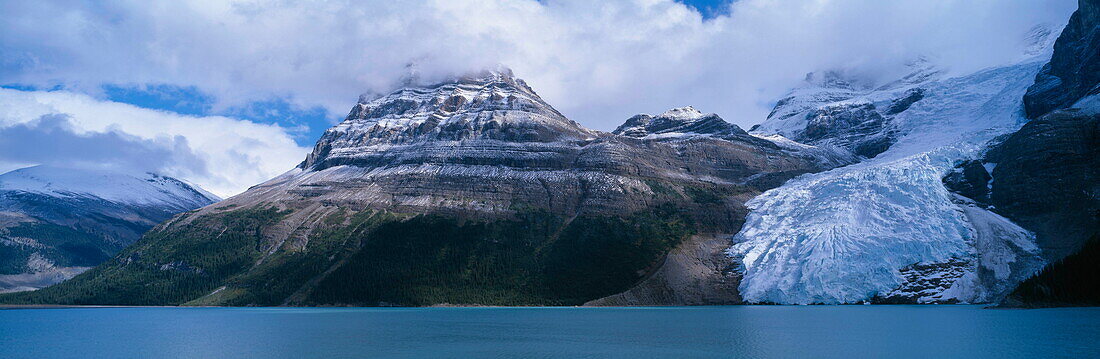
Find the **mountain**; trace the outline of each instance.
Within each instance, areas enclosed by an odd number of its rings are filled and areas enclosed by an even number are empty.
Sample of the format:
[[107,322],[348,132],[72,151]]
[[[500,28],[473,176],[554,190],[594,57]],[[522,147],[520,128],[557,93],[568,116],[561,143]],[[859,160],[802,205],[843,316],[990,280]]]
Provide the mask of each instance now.
[[[759,136],[779,136],[817,147],[830,147],[851,153],[861,162],[796,178],[747,202],[751,212],[729,251],[743,278],[738,287],[745,301],[788,304],[837,303],[981,303],[998,301],[1046,263],[1033,234],[984,204],[956,193],[976,186],[956,186],[955,178],[983,178],[973,170],[993,141],[1016,130],[1025,120],[1022,99],[1049,55],[1049,51],[1016,63],[952,77],[927,60],[913,61],[908,75],[879,84],[837,71],[809,75],[805,84],[780,101],[766,121],[749,132]],[[1048,43],[1051,31],[1032,31],[1027,40],[1035,43]]]
[[673,109],[656,116],[641,114],[632,117],[613,131],[614,134],[638,138],[666,138],[692,136],[711,136],[728,139],[739,139],[748,141],[752,140],[748,133],[737,126],[726,122],[715,114],[704,114],[690,106],[686,107]]
[[134,175],[96,170],[36,166],[17,170],[0,175],[0,292],[32,290],[67,279],[110,258],[121,249],[134,242],[148,229],[178,213],[201,207],[215,202],[218,198],[194,186],[172,178],[149,173]]
[[1003,304],[1011,306],[1100,305],[1100,186],[1100,0],[1082,0],[1055,44],[1052,58],[1039,73],[1023,99],[1027,115],[1032,120],[989,152],[984,161],[992,169],[988,197],[995,210],[1035,233],[1037,242],[1050,264],[1037,276],[1023,283]]
[[826,168],[811,151],[754,137],[714,115],[703,115],[692,109],[678,109],[659,116],[637,115],[612,134],[586,129],[563,116],[508,70],[480,72],[435,84],[412,85],[381,97],[362,96],[344,121],[325,132],[312,151],[297,168],[219,203],[174,217],[104,264],[62,284],[31,293],[0,297],[4,303],[249,305],[422,305],[455,304],[513,305],[644,304],[727,304],[741,302],[735,289],[739,276],[729,270],[723,251],[747,214],[743,202],[793,177]]
[[857,158],[871,158],[885,151],[897,141],[902,125],[894,118],[925,97],[926,89],[920,85],[940,79],[943,72],[924,58],[909,63],[911,72],[904,77],[880,86],[875,86],[864,80],[846,76],[842,72],[830,71],[808,74],[803,84],[778,101],[766,120],[753,128],[752,132],[767,135],[779,135],[804,144],[837,149]]

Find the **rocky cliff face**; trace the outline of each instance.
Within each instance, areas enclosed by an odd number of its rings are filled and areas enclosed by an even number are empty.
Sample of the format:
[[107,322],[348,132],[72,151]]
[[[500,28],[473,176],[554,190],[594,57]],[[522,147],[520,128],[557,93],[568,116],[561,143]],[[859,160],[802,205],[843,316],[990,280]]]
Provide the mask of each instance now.
[[1100,21],[1100,6],[1096,0],[1079,0],[1079,8],[1072,16],[1069,22],[1062,32],[1054,46],[1054,53],[1050,61],[1035,78],[1035,84],[1028,91],[1024,99],[1026,113],[1029,118],[1036,118],[1055,110],[1072,107],[1078,102],[1087,97],[1100,94],[1100,90],[1097,86],[1100,82],[1100,32],[1096,29]]
[[1031,121],[990,152],[986,159],[992,170],[990,188],[990,203],[1000,212],[1022,226],[1036,233],[1038,242],[1048,260],[1055,261],[1078,250],[1099,229],[1097,216],[1100,210],[1100,116],[1083,114],[1081,110],[1060,110]]
[[[691,238],[736,232],[745,216],[743,201],[796,175],[823,169],[815,155],[751,136],[717,117],[682,108],[659,116],[640,115],[611,134],[586,129],[565,118],[507,70],[466,76],[440,84],[406,88],[376,99],[360,99],[345,121],[326,132],[313,151],[299,167],[223,202],[168,220],[110,262],[71,281],[27,296],[4,298],[0,301],[133,304],[297,305],[578,304],[627,290],[643,279],[665,271],[716,283],[738,279],[722,267],[696,271],[666,267],[668,253],[698,251],[720,256],[720,248]],[[681,292],[677,303],[709,304],[738,302],[737,294],[714,296],[669,285],[664,289]],[[121,284],[167,277],[139,290]],[[93,289],[116,285],[126,289],[109,293]]]
[[69,278],[108,259],[124,247],[137,241],[143,232],[176,214],[213,203],[217,198],[197,188],[172,178],[151,174],[135,176],[111,172],[38,166],[14,171],[0,175],[0,292],[37,289]]
[[1096,272],[1100,274],[1094,242],[1100,235],[1100,100],[1100,16],[1100,1],[1083,0],[1057,41],[1052,59],[1040,72],[1024,98],[1027,114],[1032,120],[990,152],[985,159],[992,169],[990,200],[998,212],[1034,232],[1045,257],[1053,263],[1045,269],[1043,274],[1024,283],[1006,302],[1012,305],[1028,306],[1096,304],[1100,302]]

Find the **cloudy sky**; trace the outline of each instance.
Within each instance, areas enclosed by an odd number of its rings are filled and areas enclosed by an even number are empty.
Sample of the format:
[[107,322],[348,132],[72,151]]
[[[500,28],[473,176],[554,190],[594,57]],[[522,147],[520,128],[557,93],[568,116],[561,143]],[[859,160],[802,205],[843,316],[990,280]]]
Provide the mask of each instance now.
[[35,164],[108,167],[123,170],[151,170],[189,180],[225,197],[297,165],[322,131],[344,117],[360,94],[391,92],[411,67],[428,80],[502,64],[508,66],[565,115],[593,129],[610,130],[635,113],[660,113],[669,108],[690,105],[747,128],[763,120],[773,102],[812,71],[840,68],[875,81],[899,75],[907,61],[923,56],[956,74],[1018,60],[1026,45],[1023,36],[1036,25],[1062,26],[1076,6],[1075,0],[739,0],[639,0],[605,1],[574,0],[304,1],[40,1],[0,1],[0,172]]

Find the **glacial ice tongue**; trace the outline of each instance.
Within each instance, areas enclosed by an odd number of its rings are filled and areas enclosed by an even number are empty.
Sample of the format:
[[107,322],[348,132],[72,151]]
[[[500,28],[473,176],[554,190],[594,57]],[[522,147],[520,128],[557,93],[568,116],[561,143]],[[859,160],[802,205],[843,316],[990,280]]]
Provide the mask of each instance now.
[[[1029,246],[1030,234],[981,208],[964,205],[940,180],[960,160],[979,158],[991,139],[1015,129],[1023,122],[1021,98],[1044,59],[1032,59],[1021,64],[986,70],[967,76],[920,84],[927,95],[892,120],[900,139],[884,153],[861,163],[796,178],[747,202],[751,212],[728,252],[744,273],[739,289],[745,301],[789,304],[854,303],[894,294],[906,283],[914,267],[934,268],[925,275],[934,277],[954,273],[950,279],[930,281],[935,285],[910,294],[919,302],[982,302],[1002,292],[1007,282],[1021,280],[1036,270],[1034,245]],[[878,102],[893,95],[871,92],[844,101]]]
[[747,204],[752,211],[731,252],[741,257],[745,272],[740,294],[749,301],[800,304],[858,302],[892,290],[902,284],[898,270],[911,264],[972,257],[968,225],[963,214],[951,200],[951,194],[940,183],[940,176],[950,165],[950,155],[919,155],[887,164],[871,166],[861,165],[824,176],[807,176],[758,197]]

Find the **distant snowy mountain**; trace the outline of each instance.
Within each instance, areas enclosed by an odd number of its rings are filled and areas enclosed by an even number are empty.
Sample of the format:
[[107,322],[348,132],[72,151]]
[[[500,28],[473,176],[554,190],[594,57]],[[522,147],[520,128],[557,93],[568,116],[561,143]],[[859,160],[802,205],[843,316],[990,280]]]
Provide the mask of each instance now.
[[912,74],[880,86],[858,85],[836,73],[809,76],[807,84],[779,102],[767,121],[752,130],[758,136],[780,136],[812,146],[835,146],[867,160],[857,164],[799,177],[748,202],[751,212],[729,252],[745,275],[739,289],[746,301],[797,304],[875,302],[901,303],[958,302],[988,302],[1000,299],[1044,264],[1033,235],[1008,220],[948,190],[942,179],[964,161],[980,158],[991,140],[1016,130],[1025,121],[1021,99],[1050,52],[1017,64],[980,71],[966,76],[947,78],[927,61],[914,62]]
[[109,258],[117,251],[140,238],[141,234],[158,223],[176,214],[213,203],[220,199],[196,186],[172,178],[150,173],[133,175],[107,171],[37,166],[17,170],[0,175],[0,291],[13,291],[34,289],[66,279]]
[[190,210],[221,199],[197,186],[173,178],[151,173],[145,173],[134,175],[98,170],[63,168],[47,166],[35,166],[16,170],[0,175],[0,191],[31,193],[60,198],[96,198],[111,202],[139,206],[155,206],[171,209]]

